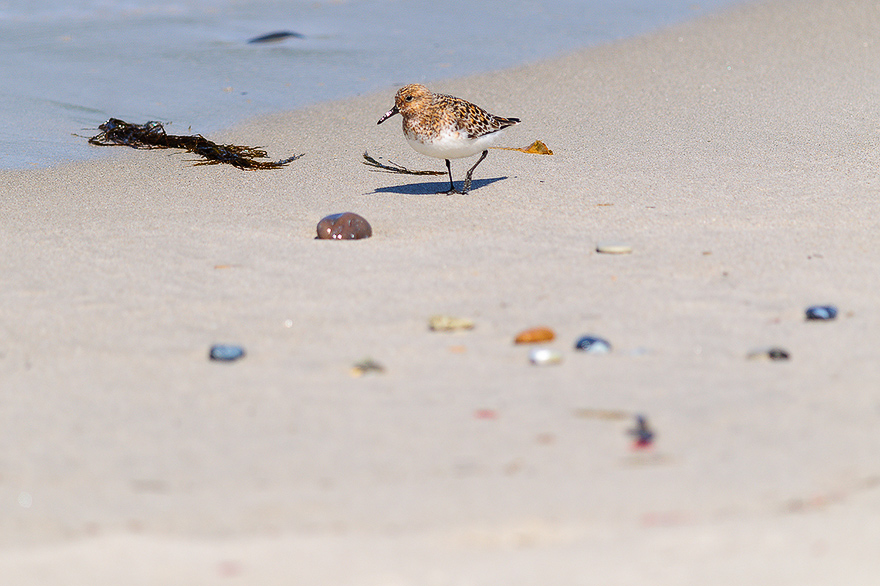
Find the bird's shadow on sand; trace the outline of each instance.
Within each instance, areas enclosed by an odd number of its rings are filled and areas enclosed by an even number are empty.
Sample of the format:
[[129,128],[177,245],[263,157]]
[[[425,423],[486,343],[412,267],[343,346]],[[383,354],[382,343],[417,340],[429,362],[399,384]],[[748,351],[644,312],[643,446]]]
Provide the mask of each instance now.
[[[449,185],[448,180],[443,181],[427,182],[397,185],[375,189],[373,193],[394,193],[408,195],[436,195],[441,194],[447,190]],[[487,185],[506,179],[508,177],[498,177],[494,178],[472,180],[469,194]],[[457,181],[455,184],[456,189],[461,189],[463,186],[463,181]]]

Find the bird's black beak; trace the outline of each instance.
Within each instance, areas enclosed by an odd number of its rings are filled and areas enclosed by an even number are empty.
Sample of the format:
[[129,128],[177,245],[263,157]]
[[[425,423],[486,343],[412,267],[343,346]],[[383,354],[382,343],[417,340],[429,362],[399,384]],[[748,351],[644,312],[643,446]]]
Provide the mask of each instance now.
[[380,124],[392,116],[399,113],[399,109],[396,105],[387,112],[385,114],[377,123],[377,125]]

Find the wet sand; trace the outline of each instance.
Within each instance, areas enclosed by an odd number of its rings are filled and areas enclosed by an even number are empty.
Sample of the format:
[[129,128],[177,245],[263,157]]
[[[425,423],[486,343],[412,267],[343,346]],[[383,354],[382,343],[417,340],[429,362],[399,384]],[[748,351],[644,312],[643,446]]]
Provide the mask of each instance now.
[[[779,1],[752,5],[661,32],[535,65],[428,87],[467,98],[496,114],[524,120],[505,135],[506,147],[545,141],[552,157],[494,150],[477,170],[468,196],[433,195],[447,179],[374,173],[360,163],[363,151],[417,169],[444,169],[408,148],[396,122],[375,126],[397,89],[246,123],[213,140],[265,146],[274,159],[306,153],[284,170],[251,172],[189,163],[191,155],[122,150],[112,159],[38,171],[4,172],[0,336],[0,573],[16,584],[638,584],[872,584],[879,570],[880,482],[878,421],[880,248],[877,122],[880,118],[880,9],[872,2]],[[315,240],[316,223],[326,215],[348,211],[362,215],[372,224],[372,238],[347,242]],[[563,364],[535,367],[513,336],[534,325],[553,327]],[[472,318],[477,327],[461,333],[431,332],[427,320],[436,313]],[[651,450],[634,450],[628,431],[641,412],[658,435]],[[614,345],[610,355],[592,356],[571,349],[583,334],[601,335]],[[228,365],[207,360],[208,348],[217,343],[241,344],[247,357]],[[805,307],[831,303],[841,310],[834,322],[807,322]],[[766,345],[785,348],[789,361],[750,361],[747,352]],[[350,367],[370,357],[386,370],[352,378]],[[597,254],[597,242],[628,242],[632,254]],[[453,163],[458,182],[470,162]]]

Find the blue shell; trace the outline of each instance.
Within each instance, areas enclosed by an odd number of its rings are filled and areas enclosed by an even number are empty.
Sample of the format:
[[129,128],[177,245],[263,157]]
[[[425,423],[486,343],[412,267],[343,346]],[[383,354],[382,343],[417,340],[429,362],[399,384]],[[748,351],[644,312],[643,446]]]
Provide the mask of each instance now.
[[611,346],[608,341],[598,337],[592,336],[583,336],[575,343],[575,349],[590,353],[603,354],[611,352]]
[[838,311],[836,307],[828,305],[829,306],[812,306],[806,309],[805,314],[807,320],[832,320],[836,318]]
[[211,360],[224,361],[232,361],[240,359],[246,354],[242,347],[233,345],[215,345],[210,348],[209,357]]

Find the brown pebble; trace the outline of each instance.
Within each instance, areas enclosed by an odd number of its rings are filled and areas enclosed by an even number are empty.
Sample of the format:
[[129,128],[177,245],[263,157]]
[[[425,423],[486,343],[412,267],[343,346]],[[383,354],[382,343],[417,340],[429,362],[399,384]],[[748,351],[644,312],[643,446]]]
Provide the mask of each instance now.
[[532,328],[519,333],[515,339],[515,344],[523,344],[543,342],[553,340],[555,337],[555,333],[550,328],[544,327],[539,327],[535,328]]
[[323,218],[317,225],[317,233],[318,239],[335,239],[342,240],[367,238],[372,236],[372,228],[366,219],[359,215],[349,212],[329,215]]
[[552,433],[548,433],[544,432],[546,433],[541,433],[537,435],[536,440],[538,444],[547,445],[553,444],[556,440],[556,436]]
[[366,358],[360,362],[353,365],[349,372],[352,377],[357,378],[369,373],[378,373],[380,374],[385,372],[384,366],[370,358]]

